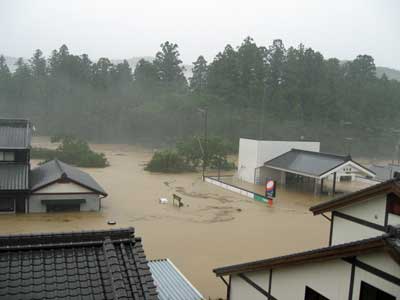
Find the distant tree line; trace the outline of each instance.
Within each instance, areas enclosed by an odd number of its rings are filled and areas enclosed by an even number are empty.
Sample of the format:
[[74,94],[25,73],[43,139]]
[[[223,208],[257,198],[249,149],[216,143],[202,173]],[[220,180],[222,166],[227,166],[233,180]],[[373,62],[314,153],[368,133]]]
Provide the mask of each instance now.
[[153,61],[141,60],[132,71],[127,61],[114,65],[106,57],[94,62],[86,55],[72,55],[64,44],[47,58],[37,49],[29,61],[18,60],[15,72],[11,73],[5,63],[4,57],[0,57],[0,116],[29,118],[34,122],[39,133],[46,135],[72,135],[98,142],[134,142],[159,144],[171,144],[188,136],[201,135],[203,128],[202,114],[197,113],[197,107],[207,107],[209,114],[208,128],[211,134],[222,137],[228,141],[237,142],[239,137],[294,140],[318,140],[322,142],[322,150],[343,153],[350,151],[356,155],[393,155],[400,136],[400,82],[388,79],[385,75],[377,79],[373,57],[359,54],[353,61],[342,62],[335,58],[325,59],[321,53],[303,45],[286,48],[281,40],[276,40],[269,46],[259,46],[248,36],[238,48],[228,45],[208,63],[202,55],[193,63],[193,76],[186,80],[177,44],[167,42],[162,44]]

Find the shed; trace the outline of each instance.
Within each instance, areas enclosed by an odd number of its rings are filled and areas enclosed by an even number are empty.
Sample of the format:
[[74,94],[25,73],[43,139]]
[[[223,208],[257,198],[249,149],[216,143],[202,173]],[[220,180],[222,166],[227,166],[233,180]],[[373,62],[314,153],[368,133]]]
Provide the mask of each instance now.
[[98,211],[101,207],[101,199],[108,195],[101,186],[88,174],[77,168],[64,163],[58,160],[53,160],[42,165],[32,170],[30,179],[31,191],[28,212],[43,212],[66,211]]

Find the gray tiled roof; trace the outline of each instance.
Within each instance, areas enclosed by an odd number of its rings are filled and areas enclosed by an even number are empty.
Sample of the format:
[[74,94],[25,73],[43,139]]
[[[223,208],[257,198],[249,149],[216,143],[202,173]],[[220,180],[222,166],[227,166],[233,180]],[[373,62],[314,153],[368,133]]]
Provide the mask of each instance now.
[[22,149],[29,148],[31,143],[31,128],[30,124],[28,120],[0,119],[0,149]]
[[197,289],[192,286],[192,285],[186,278],[175,266],[169,259],[161,259],[159,260],[154,260],[149,262],[149,266],[159,295],[159,300],[168,300],[172,299],[177,300],[197,300],[204,299]]
[[296,149],[293,149],[273,159],[264,163],[264,166],[273,168],[277,168],[290,171],[301,173],[312,176],[318,177],[327,172],[352,159],[348,156],[342,156],[318,152],[308,151]]
[[29,190],[29,164],[4,163],[0,163],[0,190],[14,191]]
[[0,299],[113,299],[154,300],[158,299],[156,289],[144,253],[140,238],[135,238],[133,228],[125,229],[68,233],[59,233],[26,235],[0,236]]
[[70,180],[91,190],[98,193],[106,196],[107,194],[101,186],[88,174],[82,171],[78,168],[68,165],[58,160],[52,160],[36,168],[31,171],[31,190],[33,191],[37,190],[54,182],[61,179],[65,179]]

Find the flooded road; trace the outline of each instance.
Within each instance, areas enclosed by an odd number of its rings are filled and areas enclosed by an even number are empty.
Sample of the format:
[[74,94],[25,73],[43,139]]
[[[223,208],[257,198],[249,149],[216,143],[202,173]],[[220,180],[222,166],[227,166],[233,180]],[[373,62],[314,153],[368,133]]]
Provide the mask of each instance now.
[[[313,217],[308,211],[308,207],[320,201],[309,194],[278,190],[276,202],[272,208],[252,200],[202,181],[200,174],[194,173],[173,175],[169,174],[152,174],[143,170],[143,166],[152,157],[152,151],[138,146],[120,145],[91,145],[94,149],[105,153],[112,166],[102,169],[86,169],[104,188],[110,196],[102,200],[102,211],[98,213],[70,213],[15,215],[0,215],[0,234],[9,233],[63,231],[70,231],[133,226],[136,231],[136,235],[142,237],[147,259],[170,258],[206,298],[225,297],[226,287],[212,272],[213,268],[252,260],[261,259],[328,245],[329,222],[321,216]],[[172,206],[171,200],[173,192],[181,195],[184,205],[180,208]],[[34,146],[48,146],[46,139],[34,139]],[[158,202],[159,197],[167,197],[171,202],[163,205]],[[109,219],[117,220],[117,225],[111,227],[105,223]]]

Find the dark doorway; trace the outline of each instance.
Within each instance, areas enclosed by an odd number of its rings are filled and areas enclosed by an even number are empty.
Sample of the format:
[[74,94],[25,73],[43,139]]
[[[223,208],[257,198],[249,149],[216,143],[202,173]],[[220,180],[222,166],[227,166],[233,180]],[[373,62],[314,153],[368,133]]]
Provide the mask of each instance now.
[[25,197],[18,196],[16,200],[16,212],[19,213],[24,213],[25,211]]
[[395,300],[397,299],[393,296],[365,282],[361,282],[360,296],[359,300]]
[[15,212],[15,199],[13,198],[0,198],[0,212]]

